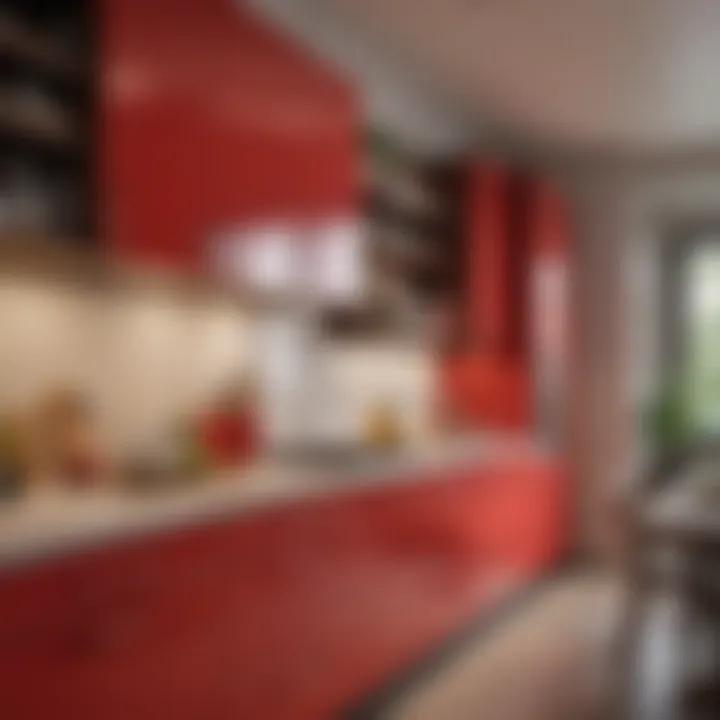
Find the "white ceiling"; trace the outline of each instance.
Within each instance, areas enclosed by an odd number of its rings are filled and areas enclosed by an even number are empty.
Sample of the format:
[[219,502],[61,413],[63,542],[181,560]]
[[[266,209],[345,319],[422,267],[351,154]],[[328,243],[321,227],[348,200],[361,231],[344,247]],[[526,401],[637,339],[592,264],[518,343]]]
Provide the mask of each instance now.
[[316,5],[343,18],[396,53],[481,122],[490,119],[536,139],[631,151],[677,150],[720,143],[720,0],[312,0]]
[[319,56],[331,62],[340,72],[344,72],[358,88],[368,124],[380,127],[393,133],[397,139],[419,153],[444,154],[456,152],[474,144],[478,136],[478,127],[468,113],[460,110],[455,103],[439,97],[436,89],[427,86],[418,72],[413,72],[386,47],[386,43],[374,42],[368,36],[314,0],[246,0],[258,11],[277,26],[283,28]]

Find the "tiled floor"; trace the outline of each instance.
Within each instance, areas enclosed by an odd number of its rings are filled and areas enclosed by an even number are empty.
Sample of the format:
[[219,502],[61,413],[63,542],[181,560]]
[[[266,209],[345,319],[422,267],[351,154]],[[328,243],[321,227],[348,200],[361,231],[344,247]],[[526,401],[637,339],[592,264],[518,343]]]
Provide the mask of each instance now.
[[608,696],[611,640],[618,616],[620,595],[617,584],[604,579],[583,577],[562,580],[545,590],[511,621],[500,625],[491,635],[479,639],[458,656],[454,657],[428,682],[410,692],[385,714],[385,720],[590,720],[607,717],[603,708]]

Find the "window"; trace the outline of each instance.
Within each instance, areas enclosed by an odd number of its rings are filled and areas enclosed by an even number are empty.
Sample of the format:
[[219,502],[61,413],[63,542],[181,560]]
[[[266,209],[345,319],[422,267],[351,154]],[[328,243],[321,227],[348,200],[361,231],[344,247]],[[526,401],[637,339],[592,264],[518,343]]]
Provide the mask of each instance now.
[[662,423],[681,423],[683,429],[681,435],[687,442],[711,435],[720,435],[720,229],[712,226],[685,232],[674,237],[663,248],[663,278],[659,309],[662,320],[662,333],[663,383],[658,396]]
[[693,246],[686,260],[683,288],[685,314],[684,319],[685,333],[683,355],[683,373],[686,385],[687,400],[693,428],[703,434],[720,432],[720,234]]

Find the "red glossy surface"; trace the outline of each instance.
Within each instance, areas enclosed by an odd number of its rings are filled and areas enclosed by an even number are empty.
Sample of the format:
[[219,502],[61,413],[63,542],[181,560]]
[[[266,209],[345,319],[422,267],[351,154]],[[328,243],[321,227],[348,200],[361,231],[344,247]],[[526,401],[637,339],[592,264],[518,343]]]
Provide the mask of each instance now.
[[192,269],[203,263],[208,237],[215,231],[248,221],[304,219],[356,211],[359,173],[356,100],[350,86],[276,32],[268,29],[236,0],[103,0],[101,7],[101,142],[102,214],[108,240],[116,252],[132,259]]
[[261,440],[259,422],[255,413],[249,407],[242,410],[235,409],[211,411],[200,418],[198,431],[202,443],[203,449],[213,466],[229,468],[247,463],[261,451]]
[[511,178],[510,171],[499,165],[483,164],[471,167],[468,173],[466,199],[466,230],[468,237],[467,248],[469,269],[468,280],[470,297],[467,320],[469,326],[470,348],[475,352],[481,351],[487,354],[502,351],[504,337],[508,334],[507,279],[507,266],[514,259],[509,256],[509,244],[508,240],[510,201],[509,194]]
[[439,474],[428,481],[306,501],[233,521],[158,536],[0,576],[0,704],[3,720],[111,720],[172,718],[182,720],[314,720],[337,717],[342,708],[422,654],[481,610],[496,605],[501,593],[540,574],[563,553],[566,534],[565,482],[559,469],[533,461],[519,460],[476,469]]
[[441,358],[439,365],[440,389],[444,400],[449,406],[453,415],[461,419],[466,426],[501,429],[525,429],[529,427],[532,413],[530,379],[526,363],[523,359],[509,358],[498,355],[487,356],[483,353],[462,352]]
[[569,207],[557,188],[548,182],[540,182],[537,187],[532,208],[532,232],[535,254],[545,257],[550,256],[569,262],[570,258],[570,236],[572,231],[570,218]]
[[526,228],[519,223],[516,214],[526,214],[527,205],[517,202],[516,179],[508,168],[496,163],[484,163],[470,167],[467,176],[465,222],[468,273],[466,277],[468,301],[463,321],[466,325],[466,345],[453,355],[443,358],[439,367],[440,391],[450,412],[465,425],[509,429],[527,429],[532,420],[529,355],[522,335],[526,324],[526,268],[529,243],[525,242]]
[[[448,411],[466,425],[520,430],[530,428],[534,420],[533,395],[533,373],[535,330],[533,326],[532,287],[534,270],[540,260],[550,257],[563,261],[567,258],[570,232],[565,204],[561,195],[547,183],[522,177],[501,164],[483,163],[469,169],[467,181],[465,230],[467,237],[468,270],[467,305],[463,322],[467,325],[466,344],[451,356],[442,358],[438,368],[440,392]],[[563,325],[564,317],[554,321]]]

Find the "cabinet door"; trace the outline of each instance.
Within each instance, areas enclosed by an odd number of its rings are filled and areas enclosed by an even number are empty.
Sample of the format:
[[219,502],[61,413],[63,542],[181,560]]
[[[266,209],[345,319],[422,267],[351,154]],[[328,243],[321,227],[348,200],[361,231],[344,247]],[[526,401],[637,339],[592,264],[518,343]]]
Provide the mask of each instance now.
[[111,720],[131,717],[141,720],[166,717],[179,718],[215,717],[203,712],[203,705],[211,702],[213,692],[221,689],[215,683],[228,621],[229,592],[227,582],[231,575],[223,566],[227,559],[220,540],[191,531],[184,535],[171,535],[146,538],[140,543],[105,550],[91,561],[91,613],[92,661],[86,671],[87,691],[101,711],[97,718]]
[[203,708],[222,688],[217,659],[222,658],[232,597],[227,569],[229,548],[224,548],[215,528],[204,531],[146,538],[136,544],[124,545],[0,576],[0,704],[3,720],[31,720],[50,717],[62,720],[112,720],[116,718],[206,718]]
[[88,611],[91,589],[91,582],[84,562],[72,559],[0,575],[0,705],[3,720],[32,720],[51,717],[61,720],[79,720],[97,717],[91,698],[81,692],[85,672],[93,657],[93,636]]
[[318,592],[312,577],[303,578],[299,558],[304,557],[305,534],[294,524],[295,514],[276,513],[186,530],[180,533],[148,537],[135,544],[107,549],[88,560],[92,658],[75,686],[89,697],[98,712],[94,720],[153,720],[166,717],[180,720],[282,717],[288,706],[286,696],[291,687],[297,695],[299,670],[309,660],[298,655],[293,644],[304,625],[304,596],[310,591]]
[[261,22],[243,3],[226,0],[102,0],[98,17],[101,46],[100,122],[101,202],[112,251],[135,261],[190,271],[206,270],[211,235],[237,226],[279,218],[354,216],[358,202],[358,113],[354,91],[320,63]]
[[563,471],[559,468],[532,462],[527,463],[519,462],[499,465],[488,473],[488,485],[483,513],[482,531],[487,561],[496,568],[524,574],[540,572],[553,564],[563,552],[568,533],[568,518],[566,512],[567,494]]

